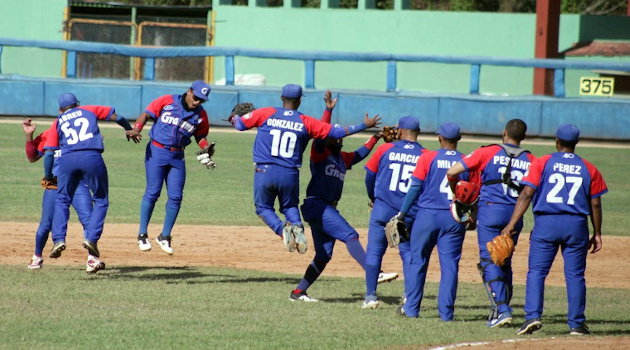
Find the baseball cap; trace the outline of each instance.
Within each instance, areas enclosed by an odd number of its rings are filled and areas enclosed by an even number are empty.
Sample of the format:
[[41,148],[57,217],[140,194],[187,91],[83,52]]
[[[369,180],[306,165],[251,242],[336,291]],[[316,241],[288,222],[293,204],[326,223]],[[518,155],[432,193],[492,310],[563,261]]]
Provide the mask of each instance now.
[[303,96],[304,96],[302,92],[302,88],[300,85],[294,84],[286,84],[282,89],[282,96],[289,98],[299,98]]
[[59,108],[64,108],[78,103],[76,96],[71,93],[67,92],[62,94],[58,97]]
[[438,131],[435,133],[441,135],[443,138],[451,140],[457,140],[461,139],[460,131],[460,127],[455,123],[451,122],[447,122],[440,125]]
[[192,91],[193,89],[193,94],[197,97],[206,101],[208,100],[208,96],[211,90],[210,86],[205,82],[201,80],[196,80],[198,81],[193,82],[191,86]]
[[415,130],[420,130],[420,124],[419,120],[415,117],[411,116],[404,116],[399,119],[398,126],[398,128],[402,129]]
[[580,132],[577,126],[572,124],[563,124],[558,127],[555,136],[558,138],[562,140],[572,142],[576,142],[579,140],[579,136]]

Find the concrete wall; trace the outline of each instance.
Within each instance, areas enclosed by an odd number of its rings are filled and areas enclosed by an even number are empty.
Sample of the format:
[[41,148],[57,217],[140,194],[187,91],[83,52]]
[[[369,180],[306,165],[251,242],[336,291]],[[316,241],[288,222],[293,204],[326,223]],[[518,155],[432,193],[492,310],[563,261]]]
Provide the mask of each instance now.
[[[6,37],[26,39],[63,40],[63,30],[64,10],[67,4],[67,0],[22,0],[18,1],[2,0],[0,4],[0,37]],[[45,77],[60,77],[62,69],[62,52],[57,50],[49,50],[30,48],[22,48],[8,47],[3,49],[1,65],[3,74],[16,74]]]

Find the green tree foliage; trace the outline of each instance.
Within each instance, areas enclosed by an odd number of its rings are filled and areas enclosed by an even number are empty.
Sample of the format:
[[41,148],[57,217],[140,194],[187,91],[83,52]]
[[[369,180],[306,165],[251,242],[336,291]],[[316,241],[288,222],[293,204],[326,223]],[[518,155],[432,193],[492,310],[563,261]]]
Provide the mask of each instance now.
[[[410,8],[420,10],[447,11],[476,12],[535,13],[536,9],[536,0],[410,0]],[[628,0],[561,0],[561,13],[569,13],[599,15],[627,15]],[[134,5],[165,6],[212,6],[212,0],[118,0],[119,3]],[[376,9],[394,9],[394,0],[375,0]],[[320,8],[320,0],[301,0],[301,7]],[[340,0],[340,8],[357,8],[358,0]],[[283,1],[291,0],[266,0],[269,7],[283,7]],[[247,5],[247,0],[232,0],[232,5]]]

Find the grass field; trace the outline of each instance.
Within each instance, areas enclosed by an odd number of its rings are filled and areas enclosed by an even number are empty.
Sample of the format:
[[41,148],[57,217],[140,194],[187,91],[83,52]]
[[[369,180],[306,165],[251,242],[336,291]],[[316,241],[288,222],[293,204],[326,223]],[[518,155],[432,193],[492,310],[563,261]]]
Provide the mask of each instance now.
[[[383,308],[371,312],[358,308],[366,286],[361,278],[322,277],[308,292],[324,295],[320,303],[289,303],[287,292],[297,284],[302,276],[296,275],[212,267],[175,267],[115,266],[95,275],[78,274],[76,267],[48,266],[39,273],[28,272],[24,266],[1,264],[0,270],[0,349],[291,349],[423,349],[434,345],[498,340],[515,338],[516,328],[487,329],[484,319],[488,311],[488,302],[480,283],[460,283],[454,323],[439,322],[436,306],[437,283],[427,283],[421,316],[418,320],[396,317],[394,312],[403,290],[402,281],[395,281],[379,289]],[[187,183],[178,223],[198,225],[263,225],[255,215],[252,200],[252,172],[251,149],[254,133],[213,133],[209,138],[217,141],[217,170],[209,172],[194,161],[194,147],[188,150]],[[0,222],[38,222],[40,214],[42,163],[29,164],[24,155],[24,137],[19,124],[0,124],[0,208]],[[140,202],[144,189],[144,146],[126,142],[121,128],[101,128],[106,138],[105,160],[109,170],[111,203],[107,223],[137,223]],[[625,169],[630,160],[627,149],[578,146],[578,153],[593,162],[602,172],[610,190],[604,197],[604,234],[629,236],[627,212],[630,190]],[[630,336],[630,289],[589,288],[587,311],[588,322],[596,336]],[[367,227],[367,200],[363,183],[364,171],[361,162],[346,178],[346,186],[340,208],[350,223],[358,227]],[[567,335],[565,287],[546,287],[544,326],[535,336],[545,338]],[[514,315],[519,321],[523,319],[522,300],[525,286],[517,285],[515,289]],[[553,152],[553,141],[547,140],[544,145],[524,144],[536,155]],[[367,136],[348,138],[343,149],[354,150]],[[161,222],[165,198],[160,198],[152,222]],[[459,149],[466,153],[478,147],[480,142],[462,142]],[[310,175],[306,164],[301,177],[302,195]],[[437,141],[420,141],[427,148],[436,149]],[[525,228],[531,229],[530,217]],[[3,236],[12,234],[2,229]]]

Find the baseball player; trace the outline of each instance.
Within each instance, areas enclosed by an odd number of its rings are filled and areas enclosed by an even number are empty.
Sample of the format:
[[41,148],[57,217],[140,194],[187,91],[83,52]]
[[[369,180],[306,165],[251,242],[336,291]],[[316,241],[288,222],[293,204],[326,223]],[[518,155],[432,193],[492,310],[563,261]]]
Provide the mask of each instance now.
[[[302,86],[294,84],[287,84],[282,89],[283,108],[269,107],[257,109],[242,116],[234,115],[229,120],[237,130],[243,131],[256,127],[257,133],[253,147],[253,159],[255,163],[254,186],[254,201],[257,215],[279,236],[283,238],[284,245],[289,252],[297,251],[303,255],[307,249],[307,243],[298,207],[299,201],[299,169],[302,163],[302,157],[308,142],[312,138],[325,140],[326,138],[339,139],[380,124],[380,117],[369,118],[367,112],[362,123],[346,127],[334,126],[303,114],[297,110],[301,104]],[[280,204],[280,211],[284,214],[286,221],[282,221],[275,212],[274,204],[277,197]]]
[[[482,147],[472,152],[448,170],[446,174],[453,189],[459,178],[459,174],[467,171],[480,173],[482,185],[480,191],[477,216],[477,229],[480,258],[480,271],[483,271],[483,280],[490,290],[491,311],[488,319],[487,326],[492,328],[512,324],[512,310],[509,305],[512,295],[512,278],[511,259],[508,259],[502,268],[493,263],[486,247],[487,242],[499,235],[508,222],[515,205],[521,186],[519,182],[530,166],[535,157],[527,151],[519,148],[521,142],[526,136],[527,125],[521,119],[513,119],[508,121],[503,132],[503,145],[495,144]],[[523,225],[521,218],[515,226],[514,243],[516,244]]]
[[138,243],[140,251],[150,251],[152,247],[148,235],[148,226],[156,203],[161,193],[162,187],[165,182],[168,198],[165,207],[165,217],[162,232],[156,237],[156,241],[162,250],[168,254],[173,254],[171,232],[179,212],[181,205],[186,177],[185,157],[184,150],[191,142],[193,136],[200,148],[207,151],[211,157],[214,151],[206,138],[209,131],[209,124],[206,112],[202,106],[207,100],[211,89],[209,85],[203,81],[199,80],[194,82],[184,94],[164,95],[152,101],[137,119],[132,130],[127,133],[130,137],[141,137],[140,132],[149,119],[153,120],[153,125],[149,133],[151,139],[146,148],[145,159],[146,188],[142,200],[140,210],[140,224],[138,236]]
[[[575,154],[575,147],[579,140],[579,128],[571,124],[563,124],[557,128],[555,144],[557,152],[542,157],[532,162],[529,171],[520,182],[525,186],[518,199],[511,218],[502,233],[512,234],[532,201],[533,203],[534,225],[530,238],[525,304],[526,321],[519,330],[517,334],[530,334],[542,327],[541,318],[543,312],[544,284],[559,248],[563,255],[568,304],[568,324],[571,335],[580,335],[591,334],[585,323],[586,288],[584,275],[586,267],[587,251],[592,247],[591,254],[599,251],[602,246],[601,230],[602,220],[602,209],[601,198],[608,190],[601,174],[594,165]],[[595,231],[589,241],[589,231],[588,218],[589,214]]]
[[[402,221],[413,205],[419,207],[411,230],[410,239],[411,255],[410,264],[405,270],[405,280],[406,302],[397,309],[397,313],[411,317],[418,317],[431,253],[437,244],[441,275],[437,302],[439,315],[442,321],[452,321],[457,290],[459,262],[461,256],[466,229],[465,223],[456,222],[452,216],[450,208],[453,197],[445,172],[465,155],[456,150],[458,141],[461,137],[458,124],[448,122],[440,125],[437,133],[441,149],[434,151],[427,151],[421,155],[411,176],[411,184],[397,217]],[[467,173],[459,175],[461,180],[469,180]]]
[[[412,116],[404,116],[399,119],[397,132],[399,141],[384,144],[378,147],[365,166],[366,172],[365,182],[369,199],[373,204],[369,223],[365,265],[366,277],[366,293],[362,308],[367,309],[373,309],[378,308],[379,302],[376,291],[379,274],[381,270],[382,259],[388,246],[385,234],[385,227],[388,221],[399,212],[411,183],[411,175],[421,154],[428,151],[417,142],[420,127],[419,120]],[[407,266],[410,258],[409,241],[398,244],[400,255],[403,261],[403,267]],[[405,224],[410,227],[416,212],[411,210],[405,220]]]
[[[99,260],[100,254],[97,245],[103,230],[104,221],[109,206],[108,195],[108,173],[101,154],[104,150],[103,139],[98,126],[98,120],[108,120],[115,121],[127,130],[132,129],[125,117],[116,114],[114,107],[102,106],[80,106],[76,96],[71,93],[63,93],[58,100],[60,114],[51,126],[44,148],[46,152],[44,156],[45,179],[52,178],[53,159],[55,150],[61,150],[61,156],[57,159],[58,167],[57,174],[58,188],[52,224],[52,236],[54,244],[50,254],[50,258],[58,258],[66,247],[65,240],[69,215],[69,209],[81,180],[86,183],[92,194],[93,209],[84,232],[83,247],[89,252],[86,271],[90,273],[94,273],[105,268],[105,263]],[[137,142],[138,138],[130,138]]]
[[[42,201],[42,212],[40,221],[35,238],[35,251],[28,268],[32,270],[41,270],[43,263],[43,250],[46,244],[51,230],[57,189],[44,189]],[[44,146],[50,129],[46,130],[34,139],[33,136],[36,129],[36,123],[32,123],[31,118],[26,118],[23,122],[22,126],[26,136],[26,154],[29,162],[33,163],[39,160],[44,154]],[[90,191],[84,181],[80,181],[71,204],[75,208],[80,222],[86,230],[92,210],[92,203]],[[55,161],[53,165],[53,176],[57,175],[58,162]],[[59,158],[62,152],[58,151],[54,154],[55,160]]]
[[[364,268],[365,252],[359,240],[359,236],[355,229],[349,225],[336,208],[342,194],[346,171],[366,157],[371,151],[381,137],[380,132],[373,136],[362,146],[352,153],[341,151],[343,139],[328,138],[324,140],[317,139],[313,141],[310,157],[310,165],[312,177],[307,187],[306,198],[301,208],[303,218],[308,222],[311,227],[315,252],[315,257],[308,267],[303,278],[289,296],[289,300],[296,301],[316,302],[318,300],[309,296],[306,291],[316,280],[321,274],[331,259],[336,240],[344,242],[350,255]],[[332,111],[336,105],[337,99],[332,100],[330,89],[325,94],[326,109],[322,118],[323,122],[330,123]],[[390,281],[398,277],[397,273],[380,273],[379,282]]]

